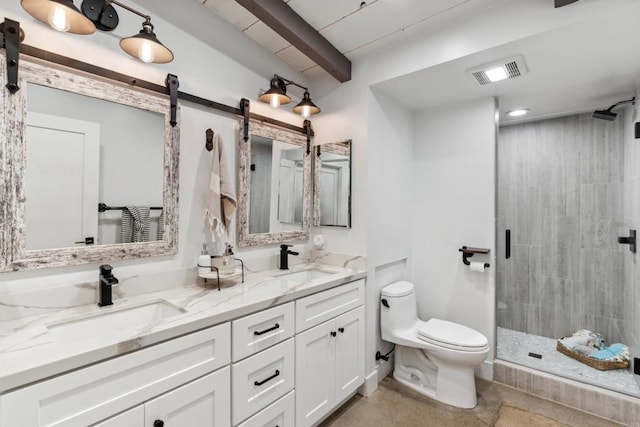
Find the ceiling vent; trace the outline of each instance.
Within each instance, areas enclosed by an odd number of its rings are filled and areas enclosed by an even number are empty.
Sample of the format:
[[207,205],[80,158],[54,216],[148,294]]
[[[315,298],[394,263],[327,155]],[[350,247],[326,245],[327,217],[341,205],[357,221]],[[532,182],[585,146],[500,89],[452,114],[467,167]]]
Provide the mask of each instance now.
[[527,73],[528,71],[526,64],[522,56],[515,56],[503,60],[490,63],[482,66],[467,70],[467,73],[476,81],[481,85],[485,85],[499,81],[518,77]]

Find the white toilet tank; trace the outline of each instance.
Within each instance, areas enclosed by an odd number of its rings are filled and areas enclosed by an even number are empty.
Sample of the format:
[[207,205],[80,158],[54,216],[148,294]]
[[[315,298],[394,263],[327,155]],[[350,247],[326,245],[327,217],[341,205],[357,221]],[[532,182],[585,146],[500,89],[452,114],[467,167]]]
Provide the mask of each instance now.
[[418,320],[417,317],[416,298],[413,283],[406,281],[399,281],[386,286],[381,291],[381,338],[388,341],[394,341],[391,339],[396,333],[396,331],[405,330],[414,326]]

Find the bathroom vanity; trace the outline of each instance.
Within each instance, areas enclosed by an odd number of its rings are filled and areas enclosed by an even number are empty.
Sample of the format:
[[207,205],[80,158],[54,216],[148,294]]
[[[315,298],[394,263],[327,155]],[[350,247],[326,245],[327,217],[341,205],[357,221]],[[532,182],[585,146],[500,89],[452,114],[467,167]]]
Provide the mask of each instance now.
[[154,293],[115,302],[111,308],[82,307],[15,321],[15,333],[6,333],[11,324],[2,325],[0,344],[0,427],[61,426],[215,426],[313,425],[358,390],[364,379],[364,270],[323,265],[299,265],[285,274],[277,270],[247,275],[246,282],[218,290],[195,287]]

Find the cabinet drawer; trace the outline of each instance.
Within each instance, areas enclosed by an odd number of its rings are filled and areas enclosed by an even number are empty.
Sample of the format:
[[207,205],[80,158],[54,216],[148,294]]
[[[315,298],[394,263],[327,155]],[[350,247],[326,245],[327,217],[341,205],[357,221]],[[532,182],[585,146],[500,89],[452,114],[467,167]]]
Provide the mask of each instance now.
[[232,425],[238,424],[253,414],[259,411],[293,389],[294,383],[294,339],[290,338],[286,341],[232,365]]
[[287,339],[293,336],[294,332],[294,311],[295,307],[293,302],[262,311],[239,319],[232,322],[232,361],[236,362],[244,358],[263,350]]
[[44,425],[48,426],[85,427],[132,407],[230,363],[230,323],[220,325],[171,340],[28,386],[0,396],[0,426],[16,426],[27,427]]
[[364,278],[356,281],[343,285],[300,299],[296,301],[296,333],[301,332],[357,307],[363,304],[364,300]]
[[295,397],[294,395],[295,391],[291,391],[285,396],[278,400],[244,422],[236,427],[295,427]]

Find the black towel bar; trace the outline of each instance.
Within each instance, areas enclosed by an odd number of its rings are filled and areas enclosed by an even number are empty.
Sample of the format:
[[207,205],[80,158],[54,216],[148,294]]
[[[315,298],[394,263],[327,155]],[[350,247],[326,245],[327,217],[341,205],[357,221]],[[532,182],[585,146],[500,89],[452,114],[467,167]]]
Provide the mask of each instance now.
[[[122,210],[127,208],[126,206],[122,206],[116,207],[109,206],[104,203],[99,203],[98,206],[98,212],[103,212],[111,210]],[[151,210],[161,210],[164,208],[162,207],[150,207]]]

